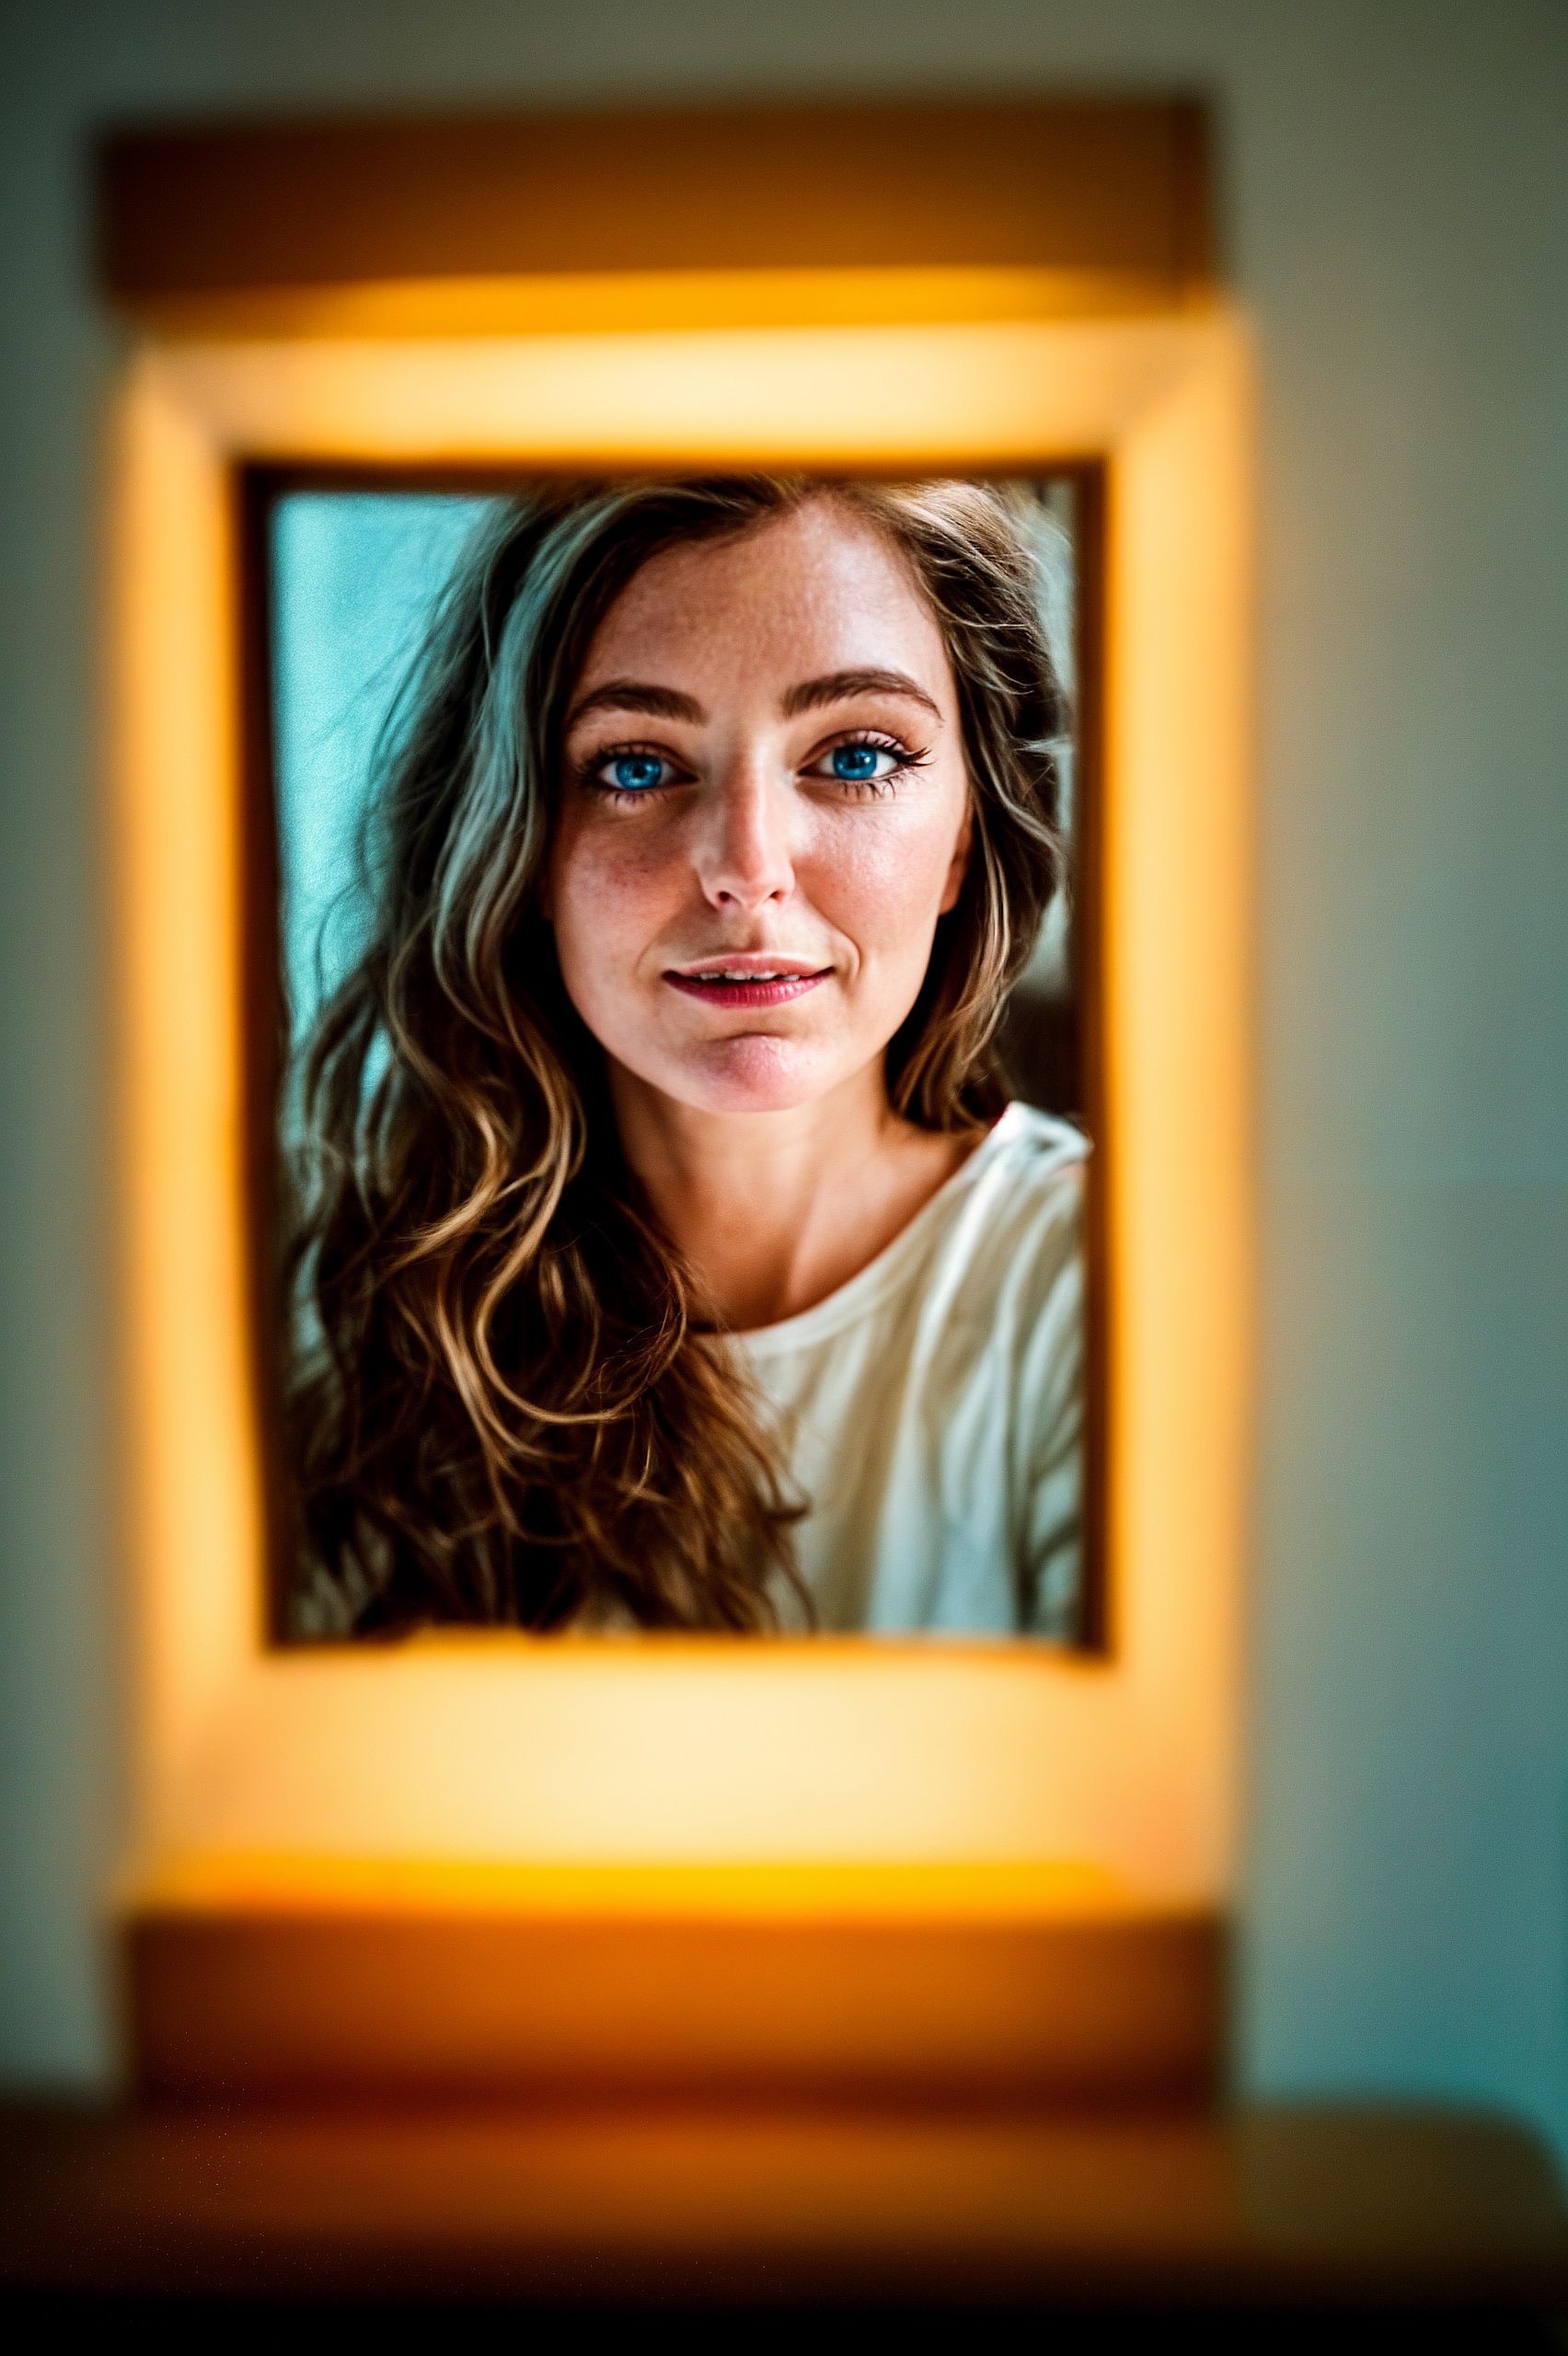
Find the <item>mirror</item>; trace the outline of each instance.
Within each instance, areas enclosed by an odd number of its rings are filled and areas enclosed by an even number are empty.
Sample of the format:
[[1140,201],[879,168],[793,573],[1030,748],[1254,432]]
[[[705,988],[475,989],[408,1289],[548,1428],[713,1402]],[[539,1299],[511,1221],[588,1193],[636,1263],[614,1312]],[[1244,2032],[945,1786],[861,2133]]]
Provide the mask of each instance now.
[[[868,1168],[866,1209],[805,1185],[800,1247],[726,1318],[699,1281],[682,1293],[700,1363],[669,1395],[655,1438],[610,1410],[657,1392],[670,1297],[626,1273],[626,1234],[574,1263],[559,1218],[545,1251],[608,1317],[612,1399],[591,1353],[573,1363],[544,1300],[518,1305],[505,1243],[530,1205],[526,1123],[508,1137],[496,1184],[513,1192],[466,1253],[429,1250],[430,1234],[485,1182],[446,1165],[505,1088],[515,1040],[462,1067],[478,1091],[453,1128],[409,1115],[455,1074],[440,1058],[477,1011],[436,930],[436,869],[478,802],[444,803],[431,864],[410,851],[413,797],[440,792],[439,761],[414,780],[410,749],[432,710],[432,641],[484,569],[521,568],[519,523],[544,503],[557,518],[617,486],[248,468],[253,1100],[263,1138],[253,1219],[259,1284],[285,1294],[270,1365],[272,1634],[285,1643],[387,1635],[429,1623],[1029,1638],[1091,1649],[1101,1640],[1099,1190],[1095,883],[1101,474],[1079,468],[963,487],[941,528],[963,534],[965,492],[1016,547],[1057,699],[1022,750],[1058,837],[1056,888],[1009,887],[1034,937],[996,1008],[995,1043],[937,1090],[898,1100],[944,942],[964,923],[974,965],[976,877],[1009,853],[991,807],[915,982],[870,1036],[893,1094],[902,1150]],[[806,1023],[786,994],[821,973],[762,972],[757,959],[822,956],[846,996],[907,944],[874,938],[888,876],[864,849],[897,808],[902,752],[911,752],[909,806],[951,756],[974,783],[1009,720],[975,682],[1002,642],[975,647],[974,617],[945,613],[934,658],[949,684],[928,716],[887,683],[911,666],[859,641],[831,676],[880,675],[792,714],[763,740],[717,697],[700,717],[603,705],[586,754],[617,800],[608,871],[588,829],[588,921],[559,931],[525,897],[534,964],[502,944],[492,975],[550,1034],[582,1088],[580,1152],[655,1257],[671,1227],[657,1189],[687,1186],[700,1253],[709,1180],[645,1112],[673,1098],[593,999],[604,895],[657,831],[694,907],[718,925],[662,973],[726,1036]],[[788,877],[731,932],[732,842],[710,840],[745,760],[767,758]],[[664,598],[702,610],[698,566],[735,535],[689,548],[662,542],[597,617],[572,687],[592,687],[593,650],[661,565],[687,564]],[[354,1206],[408,1156],[397,1218],[355,1225]],[[385,925],[388,890],[421,874],[426,902],[394,940]],[[504,670],[514,600],[490,595],[489,673]],[[755,572],[719,583],[719,629],[747,595],[772,610]],[[576,723],[569,694],[547,798],[564,794]],[[758,1135],[833,1091],[756,1102]],[[458,764],[492,704],[471,702],[441,759]],[[744,1137],[745,1111],[681,1097],[674,1103]],[[842,512],[842,491],[823,481],[791,513]],[[426,997],[398,1000],[392,961],[421,968]],[[826,1077],[842,1089],[859,1067],[841,1041]],[[864,907],[842,892],[860,866],[876,879]],[[745,970],[712,967],[744,931]],[[596,1529],[609,1574],[582,1574]],[[875,495],[848,535],[877,538]],[[490,884],[508,837],[492,826]],[[659,659],[695,661],[689,636]],[[823,548],[795,551],[810,580]],[[469,932],[486,907],[469,882]],[[541,1367],[564,1379],[541,1400]],[[750,537],[793,527],[772,514]]]

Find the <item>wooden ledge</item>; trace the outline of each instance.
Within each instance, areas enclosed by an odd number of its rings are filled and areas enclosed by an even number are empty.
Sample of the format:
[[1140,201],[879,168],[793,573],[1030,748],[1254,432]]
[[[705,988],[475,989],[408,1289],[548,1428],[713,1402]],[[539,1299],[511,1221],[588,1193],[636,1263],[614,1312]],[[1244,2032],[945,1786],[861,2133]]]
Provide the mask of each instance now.
[[500,1868],[191,1860],[146,1883],[126,1910],[123,1948],[136,2082],[147,2093],[185,2096],[294,2093],[596,2096],[811,2094],[851,2097],[1205,2099],[1217,2086],[1225,1939],[1213,1914],[1138,1906],[1094,1873],[1025,1867]]
[[991,2308],[1103,2304],[1544,2306],[1568,2299],[1568,2236],[1554,2176],[1539,2146],[1518,2127],[1478,2116],[1337,2110],[1093,2117],[834,2111],[277,2109],[230,2106],[98,2114],[38,2109],[0,2114],[0,2289],[36,2293],[382,2302],[406,2298],[703,2307],[829,2304]]
[[1055,98],[994,102],[775,105],[420,121],[281,121],[124,129],[98,149],[98,244],[102,291],[135,325],[165,337],[441,336],[619,329],[1057,317],[1179,308],[1213,284],[1207,116],[1192,99]]

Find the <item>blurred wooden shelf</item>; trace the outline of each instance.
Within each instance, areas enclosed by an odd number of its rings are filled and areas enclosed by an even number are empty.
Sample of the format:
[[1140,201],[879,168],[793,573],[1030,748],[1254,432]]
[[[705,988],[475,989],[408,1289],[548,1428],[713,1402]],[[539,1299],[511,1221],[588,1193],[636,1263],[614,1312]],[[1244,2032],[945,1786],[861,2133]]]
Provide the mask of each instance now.
[[[692,312],[755,310],[764,290],[728,283],[738,274],[907,272],[913,316],[944,315],[943,272],[990,272],[990,300],[1048,310],[1169,308],[1200,297],[1214,279],[1209,120],[1198,98],[1056,96],[983,101],[773,104],[418,120],[285,121],[126,127],[101,142],[97,160],[99,282],[113,303],[137,323],[172,335],[487,333],[602,324],[648,279],[656,324],[698,323]],[[784,283],[773,291],[786,311],[815,316],[825,292]]]
[[1139,1905],[1091,1871],[1020,1866],[421,1867],[215,1857],[169,1865],[129,1901],[121,1926],[126,2023],[137,2090],[154,2097],[536,2098],[1185,2103],[1213,2101],[1220,2081],[1227,1946],[1224,1924],[1212,1911]]
[[1318,2108],[1159,2113],[582,2107],[205,2106],[93,2111],[56,2106],[0,2111],[0,2292],[17,2296],[375,2302],[411,2298],[552,2305],[990,2307],[1404,2305],[1543,2309],[1568,2301],[1568,2231],[1554,2174],[1540,2146],[1519,2127],[1478,2115]]

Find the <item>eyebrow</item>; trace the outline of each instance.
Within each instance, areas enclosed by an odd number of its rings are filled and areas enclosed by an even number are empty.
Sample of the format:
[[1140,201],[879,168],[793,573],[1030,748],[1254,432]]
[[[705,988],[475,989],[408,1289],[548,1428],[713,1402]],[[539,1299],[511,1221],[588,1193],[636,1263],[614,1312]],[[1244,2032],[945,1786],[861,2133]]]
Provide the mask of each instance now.
[[893,695],[917,702],[940,719],[940,706],[910,676],[894,670],[865,668],[840,671],[792,687],[783,699],[783,711],[788,717],[857,696],[871,694]]
[[[846,669],[798,684],[788,690],[781,705],[787,718],[864,694],[892,695],[914,701],[940,718],[940,707],[916,681],[899,671],[876,668]],[[628,711],[701,725],[708,716],[698,699],[668,687],[628,679],[609,680],[585,696],[571,709],[567,724],[570,729],[592,714],[602,711]]]
[[672,688],[628,679],[609,680],[582,698],[571,710],[567,724],[569,729],[592,713],[605,710],[623,710],[699,724],[708,718],[703,707],[693,698]]

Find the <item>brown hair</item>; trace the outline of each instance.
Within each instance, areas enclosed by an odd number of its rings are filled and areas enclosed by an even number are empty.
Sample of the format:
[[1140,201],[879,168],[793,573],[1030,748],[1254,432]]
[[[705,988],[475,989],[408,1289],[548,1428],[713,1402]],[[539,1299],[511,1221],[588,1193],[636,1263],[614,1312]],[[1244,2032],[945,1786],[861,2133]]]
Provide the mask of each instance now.
[[566,707],[598,623],[640,567],[668,546],[751,530],[815,496],[840,499],[884,532],[910,566],[941,628],[957,685],[975,823],[969,871],[955,908],[941,920],[918,1001],[886,1051],[890,1099],[908,1118],[939,1130],[990,1121],[1006,1102],[990,1044],[1005,994],[1027,956],[1060,874],[1053,744],[1065,726],[1025,535],[1007,491],[959,481],[898,485],[752,478],[551,487],[498,504],[452,582],[381,743],[369,850],[376,914],[363,954],[324,1008],[300,1076],[305,1139],[286,1290],[293,1380],[288,1415],[299,1565],[280,1616],[294,1634],[393,1631],[437,1622],[548,1627],[613,1615],[648,1626],[745,1630],[777,1625],[779,1586],[794,1585],[790,1501],[770,1445],[620,1153],[600,1050],[567,999],[536,895],[551,823]]

